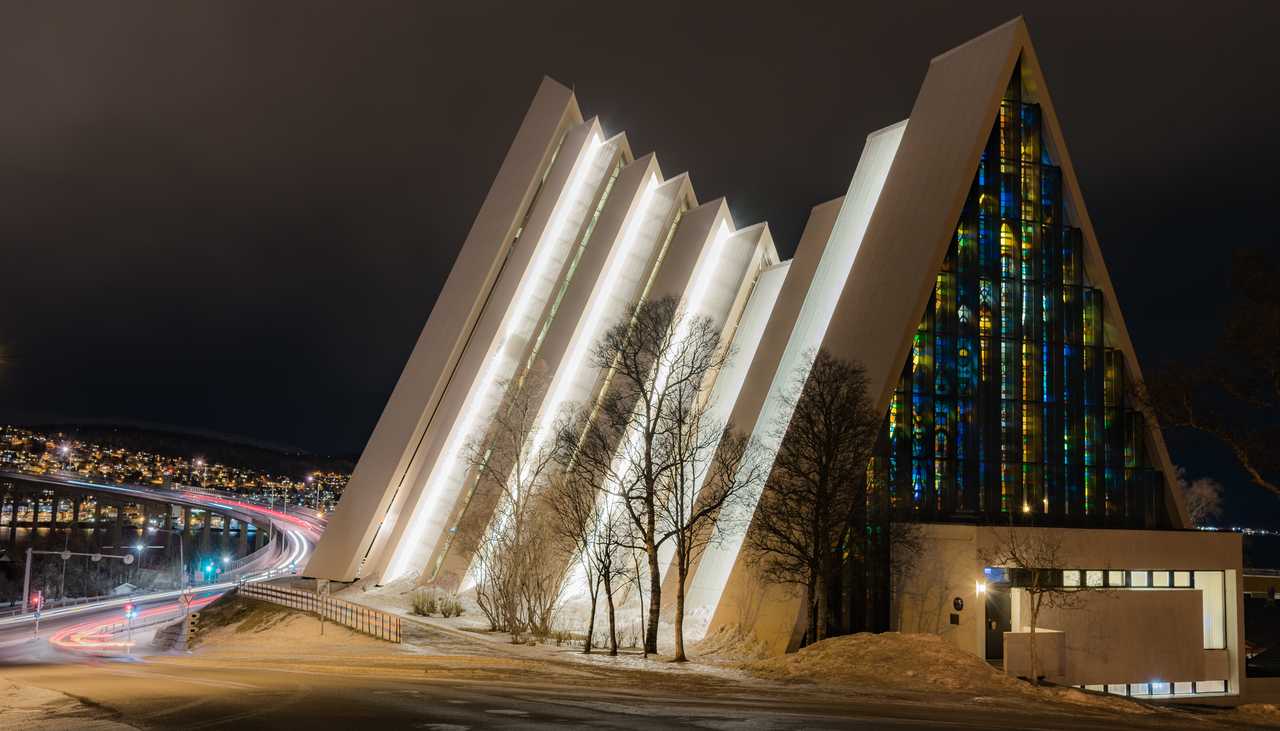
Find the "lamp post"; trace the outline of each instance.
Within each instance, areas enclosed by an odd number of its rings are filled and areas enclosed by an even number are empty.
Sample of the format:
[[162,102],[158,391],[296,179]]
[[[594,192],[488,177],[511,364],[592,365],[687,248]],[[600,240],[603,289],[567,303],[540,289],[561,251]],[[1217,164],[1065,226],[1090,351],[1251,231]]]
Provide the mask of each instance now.
[[[121,560],[124,565],[131,565],[134,561],[134,556],[130,554],[109,554],[72,552],[67,550],[59,551],[48,551],[34,550],[28,546],[26,553],[26,564],[24,568],[23,601],[23,613],[31,612],[31,593],[30,589],[31,569],[34,555],[58,555],[64,562],[75,556],[89,557],[92,561],[97,562],[105,558]],[[43,592],[38,592],[40,609],[43,607]]]
[[180,587],[182,591],[182,603],[184,607],[184,633],[189,626],[190,616],[189,606],[190,602],[190,598],[187,593],[188,585],[184,551],[185,536],[180,532],[173,529],[165,529],[149,526],[147,530],[150,533],[162,532],[178,536],[179,549]]

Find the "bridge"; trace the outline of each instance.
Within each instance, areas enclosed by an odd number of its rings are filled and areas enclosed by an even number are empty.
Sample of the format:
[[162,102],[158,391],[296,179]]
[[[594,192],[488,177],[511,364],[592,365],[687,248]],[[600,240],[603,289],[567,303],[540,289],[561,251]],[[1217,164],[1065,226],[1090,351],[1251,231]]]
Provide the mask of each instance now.
[[[101,484],[69,476],[41,476],[0,472],[0,537],[10,560],[21,560],[20,543],[42,539],[46,547],[55,535],[67,535],[60,547],[70,541],[72,531],[95,542],[103,555],[143,555],[147,548],[164,549],[177,542],[184,570],[194,567],[196,571],[176,576],[167,587],[158,581],[153,591],[72,599],[46,606],[38,621],[31,607],[15,606],[0,621],[0,658],[53,659],[63,653],[117,654],[130,648],[116,636],[98,630],[125,621],[124,606],[131,605],[140,621],[158,622],[211,602],[240,583],[264,581],[294,574],[306,561],[325,526],[322,516],[305,509],[280,510],[213,491],[180,486],[172,489],[132,485]],[[181,546],[195,549],[190,555]]]

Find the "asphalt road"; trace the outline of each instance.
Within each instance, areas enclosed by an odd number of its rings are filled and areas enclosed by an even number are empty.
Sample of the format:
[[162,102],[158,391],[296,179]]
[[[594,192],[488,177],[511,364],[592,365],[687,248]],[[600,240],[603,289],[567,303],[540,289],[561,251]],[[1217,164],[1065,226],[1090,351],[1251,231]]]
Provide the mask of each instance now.
[[1039,706],[1020,701],[918,692],[831,692],[808,686],[781,685],[708,672],[686,674],[611,663],[589,664],[567,657],[515,652],[508,646],[466,637],[464,633],[411,623],[406,628],[406,645],[359,656],[328,655],[323,647],[301,647],[259,654],[175,653],[144,658],[59,650],[52,646],[38,659],[20,651],[0,650],[0,680],[57,691],[81,702],[45,715],[46,728],[79,728],[87,717],[109,720],[144,729],[393,729],[564,728],[831,729],[856,728],[897,729],[1109,729],[1230,728],[1216,718],[1177,713],[1118,715],[1083,707]]
[[1195,716],[1102,716],[1083,709],[983,706],[945,697],[830,696],[808,689],[765,688],[705,677],[687,683],[653,680],[654,674],[607,670],[592,680],[580,666],[548,667],[545,673],[512,673],[509,679],[412,678],[369,675],[369,667],[336,668],[317,671],[290,667],[287,661],[265,668],[261,663],[204,665],[159,661],[104,660],[0,667],[0,678],[62,692],[86,703],[97,716],[145,729],[259,728],[376,729],[569,728],[828,729],[851,728],[925,729],[1107,729],[1205,727]]

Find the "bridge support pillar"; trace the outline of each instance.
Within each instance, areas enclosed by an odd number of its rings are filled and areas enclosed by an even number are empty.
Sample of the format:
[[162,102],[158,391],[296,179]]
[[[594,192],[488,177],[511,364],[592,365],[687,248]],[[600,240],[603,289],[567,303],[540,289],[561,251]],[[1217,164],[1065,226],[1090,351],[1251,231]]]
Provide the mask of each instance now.
[[10,491],[8,497],[10,505],[10,520],[8,526],[8,541],[11,551],[16,544],[16,531],[17,527],[19,502],[20,494],[14,491]]
[[248,554],[248,532],[249,523],[243,520],[238,522],[239,530],[237,539],[238,545],[237,553],[242,557]]
[[38,518],[39,504],[39,497],[38,493],[27,493],[24,498],[29,510],[28,518],[26,522],[26,526],[28,530],[28,543],[34,546]]
[[123,522],[124,512],[122,503],[117,503],[113,506],[115,509],[115,517],[112,529],[112,536],[113,546],[117,549],[123,548]]
[[211,538],[212,513],[206,510],[203,514],[203,522],[201,531],[200,546],[201,553],[206,553],[210,551],[212,547]]

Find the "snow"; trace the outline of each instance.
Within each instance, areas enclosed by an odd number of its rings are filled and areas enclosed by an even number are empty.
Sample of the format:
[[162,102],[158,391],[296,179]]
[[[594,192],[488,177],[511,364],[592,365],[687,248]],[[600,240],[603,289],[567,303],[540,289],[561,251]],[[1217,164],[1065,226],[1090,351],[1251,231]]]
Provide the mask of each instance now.
[[400,652],[404,647],[354,632],[332,622],[325,622],[323,635],[318,617],[264,602],[236,600],[213,604],[199,613],[199,630],[195,647],[204,654],[223,653],[240,655],[287,656],[303,651],[332,652],[349,655],[373,655]]
[[134,727],[102,718],[95,718],[103,713],[65,694],[47,689],[5,681],[0,686],[0,728],[19,729],[26,731],[60,731],[71,728],[88,731],[129,731]]
[[686,648],[689,655],[708,660],[740,661],[763,660],[770,656],[768,649],[753,633],[745,632],[735,626],[725,625],[713,634],[696,643],[691,644]]
[[944,690],[976,696],[975,700],[1007,700],[1011,698],[1058,703],[1126,713],[1152,713],[1151,707],[1120,697],[1060,687],[1037,687],[1006,675],[979,658],[947,642],[938,635],[887,632],[879,634],[863,633],[829,638],[787,655],[742,663],[741,667],[755,676],[782,682],[800,682],[860,689],[900,690]]
[[879,634],[862,633],[831,638],[808,646],[792,654],[745,663],[744,668],[759,676],[787,682],[802,681],[833,685],[882,686],[888,685],[972,691],[978,693],[1007,692],[1020,682],[998,672],[984,661],[946,642],[937,635],[889,633]]
[[1228,716],[1240,721],[1253,725],[1280,726],[1280,706],[1267,703],[1243,704],[1235,708]]

